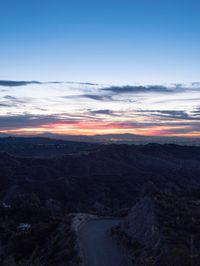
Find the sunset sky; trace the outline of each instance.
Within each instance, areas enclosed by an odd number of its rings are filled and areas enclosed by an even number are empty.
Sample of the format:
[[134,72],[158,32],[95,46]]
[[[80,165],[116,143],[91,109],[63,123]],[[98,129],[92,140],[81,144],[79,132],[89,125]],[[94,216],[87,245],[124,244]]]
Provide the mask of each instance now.
[[0,132],[4,133],[29,134],[34,134],[48,132],[62,134],[85,134],[87,135],[111,133],[131,133],[145,135],[172,135],[199,136],[200,122],[200,108],[199,104],[200,98],[200,83],[184,84],[174,84],[163,86],[144,85],[118,86],[87,83],[58,83],[49,83],[1,81],[0,92],[0,108],[1,112],[0,121]]
[[1,0],[0,8],[0,133],[19,134],[37,134],[45,132],[63,134],[89,135],[115,133],[130,133],[144,135],[200,136],[200,1],[194,0],[68,0]]

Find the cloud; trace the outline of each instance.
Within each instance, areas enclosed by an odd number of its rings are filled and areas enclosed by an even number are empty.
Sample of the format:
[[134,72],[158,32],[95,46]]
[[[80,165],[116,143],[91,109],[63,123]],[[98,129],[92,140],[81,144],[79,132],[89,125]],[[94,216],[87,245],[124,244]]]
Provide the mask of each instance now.
[[73,118],[67,117],[63,117],[63,118],[57,115],[37,115],[27,114],[24,114],[20,115],[8,115],[0,116],[0,129],[3,130],[8,130],[13,129],[13,130],[21,128],[37,127],[46,126],[50,125],[54,123],[67,124],[67,123],[72,124],[74,124],[80,122],[80,119]]
[[30,98],[18,98],[14,96],[6,95],[2,97],[3,101],[0,102],[0,107],[20,107],[21,105],[23,106],[29,102],[30,102]]
[[105,95],[89,94],[81,94],[77,95],[62,96],[62,98],[67,99],[76,99],[85,98],[98,101],[111,101],[112,99],[113,98],[109,95]]
[[192,82],[191,85],[197,87],[199,87],[200,89],[200,82]]
[[25,115],[8,115],[0,116],[0,129],[6,130],[7,129],[14,129],[26,127],[31,127],[43,125],[44,123],[48,123],[53,121],[54,119],[53,117],[45,116],[35,116],[27,114],[23,114]]
[[112,99],[113,98],[109,95],[95,95],[89,94],[85,94],[81,96],[87,98],[94,100],[101,101],[111,101]]
[[[144,133],[148,132],[153,135],[164,135],[189,134],[195,132],[200,132],[200,122],[196,121],[170,121],[163,122],[157,121],[141,121],[141,122],[136,119],[133,121],[121,121],[120,119],[117,121],[100,119],[94,120],[88,120],[87,117],[72,117],[64,115],[42,115],[25,114],[21,115],[8,115],[0,116],[0,131],[5,133],[12,132],[27,132],[34,132],[35,128],[37,130],[35,132],[62,132],[64,135],[64,132],[70,132],[71,129],[73,133],[78,131],[83,133],[88,130],[93,132],[97,134],[102,131],[103,132],[109,130],[110,133],[116,130],[123,133],[127,132],[138,133],[136,132]],[[100,110],[95,110],[101,113],[109,113],[109,110],[105,109]]]
[[185,91],[185,88],[178,86],[167,87],[165,86],[111,86],[109,87],[103,87],[95,88],[95,93],[91,91],[91,93],[82,94],[69,96],[65,96],[62,98],[75,98],[73,99],[80,98],[86,98],[98,101],[106,102],[107,101],[118,101],[129,102],[133,102],[133,99],[128,98],[126,99],[124,98],[122,99],[114,97],[117,96],[125,94],[130,94],[135,95],[147,93],[161,93],[165,94],[176,93]]
[[190,120],[194,118],[192,117],[187,113],[184,111],[167,110],[160,110],[155,112],[157,112],[157,114],[156,115],[163,118],[163,117],[169,119],[169,118],[173,119],[177,119]]
[[113,111],[112,111],[108,109],[104,109],[100,110],[92,110],[88,111],[91,112],[89,113],[95,115],[98,114],[96,115],[100,114],[109,115],[113,115]]
[[[193,130],[199,130],[200,110],[198,103],[193,101],[200,98],[200,90],[197,89],[198,84],[188,87],[181,84],[175,84],[163,86],[142,85],[140,86],[116,86],[98,85],[93,83],[61,82],[57,81],[53,82],[35,82],[39,86],[29,86],[18,89],[17,87],[34,83],[34,81],[26,81],[18,82],[16,86],[15,81],[12,81],[12,88],[0,87],[0,106],[1,110],[0,119],[0,130],[10,131],[17,130],[21,132],[25,129],[29,131],[33,130],[55,132],[72,132],[72,134],[90,134],[108,132],[129,132],[137,134],[153,134],[155,129],[155,135],[165,130],[170,132],[170,128],[175,131],[189,132]],[[9,82],[7,80],[7,87]]]
[[188,114],[186,111],[180,110],[136,110],[137,113],[142,113],[140,114],[145,115],[151,117],[156,117],[154,116],[161,118],[159,119],[174,120],[199,120],[200,122],[200,117],[196,117],[192,114],[193,115]]
[[134,93],[148,93],[152,92],[157,93],[166,93],[179,92],[184,90],[184,88],[177,87],[175,87],[157,86],[113,86],[105,88],[104,88],[101,90],[106,91],[116,94]]
[[0,107],[12,107],[10,104],[2,103],[0,103]]
[[176,135],[188,135],[186,134],[192,135],[194,133],[200,133],[200,123],[197,123],[193,124],[181,125],[178,127],[172,127],[168,129],[162,129],[158,132],[160,136],[161,135],[173,135],[171,136]]
[[133,102],[133,99],[123,97],[123,99],[118,97],[117,98],[114,96],[118,96],[126,94],[132,94],[134,97],[134,94],[137,98],[139,94],[157,93],[166,94],[184,92],[186,89],[180,85],[166,86],[157,85],[153,86],[154,85],[144,86],[132,86],[129,85],[125,86],[117,86],[103,87],[101,86],[97,88],[94,88],[94,91],[91,90],[90,93],[68,96],[69,95],[62,97],[65,98],[71,98],[75,99],[82,98],[86,98],[98,101],[118,101],[129,102]]
[[[66,81],[68,82],[63,82],[69,84],[74,84],[85,85],[92,86],[96,86],[100,85],[100,84],[88,82],[78,82]],[[61,83],[63,83],[62,81]]]
[[195,116],[199,116],[200,114],[200,107],[196,107],[193,111],[192,109],[192,114]]
[[0,80],[0,86],[11,87],[15,87],[24,86],[32,84],[41,84],[41,82],[37,81],[18,81],[4,80]]
[[95,86],[99,85],[99,84],[87,82],[79,82],[65,81],[67,82],[59,81],[50,81],[46,82],[34,81],[21,81],[5,80],[0,80],[0,86],[9,87],[14,87],[25,86],[33,84],[39,84],[37,85],[44,84],[76,84],[90,86]]
[[12,102],[16,102],[18,103],[21,102],[19,103],[24,102],[23,100],[13,96],[7,95],[6,94],[3,98]]

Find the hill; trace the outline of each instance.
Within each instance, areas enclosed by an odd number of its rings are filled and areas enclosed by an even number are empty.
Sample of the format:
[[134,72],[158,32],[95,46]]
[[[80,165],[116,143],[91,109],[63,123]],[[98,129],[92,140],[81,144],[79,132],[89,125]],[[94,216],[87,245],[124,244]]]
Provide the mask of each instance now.
[[168,193],[164,193],[153,186],[150,185],[141,198],[131,210],[127,218],[117,227],[113,229],[112,233],[126,248],[129,252],[133,265],[149,265],[161,266],[174,265],[180,266],[200,265],[200,210],[199,212],[200,202],[192,200],[187,197],[178,197],[174,194]]

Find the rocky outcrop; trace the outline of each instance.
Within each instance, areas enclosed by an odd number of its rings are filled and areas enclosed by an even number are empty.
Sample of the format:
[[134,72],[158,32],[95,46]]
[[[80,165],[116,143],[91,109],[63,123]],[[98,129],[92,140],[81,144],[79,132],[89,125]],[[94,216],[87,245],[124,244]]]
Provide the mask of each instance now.
[[192,201],[186,198],[180,198],[175,195],[161,192],[157,189],[147,189],[136,205],[131,210],[127,218],[118,227],[114,228],[112,232],[113,236],[119,240],[128,250],[132,260],[133,264],[138,266],[142,265],[151,266],[151,265],[160,266],[170,265],[175,266],[183,266],[200,265],[200,205],[198,202]]

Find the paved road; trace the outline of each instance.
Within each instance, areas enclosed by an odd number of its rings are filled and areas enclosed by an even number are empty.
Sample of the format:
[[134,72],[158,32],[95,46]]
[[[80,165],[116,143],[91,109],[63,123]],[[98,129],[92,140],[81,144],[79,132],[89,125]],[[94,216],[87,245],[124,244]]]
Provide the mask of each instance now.
[[128,262],[127,257],[121,249],[112,239],[109,234],[109,229],[119,223],[119,220],[105,219],[106,220],[100,219],[98,220],[92,220],[83,225],[80,230],[80,242],[82,246],[84,258],[87,266],[131,266]]

